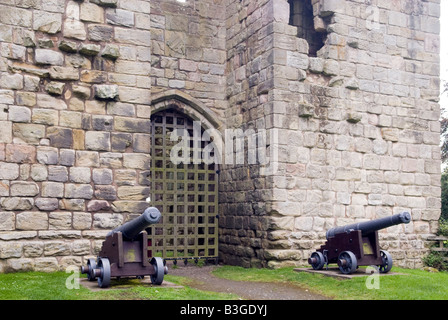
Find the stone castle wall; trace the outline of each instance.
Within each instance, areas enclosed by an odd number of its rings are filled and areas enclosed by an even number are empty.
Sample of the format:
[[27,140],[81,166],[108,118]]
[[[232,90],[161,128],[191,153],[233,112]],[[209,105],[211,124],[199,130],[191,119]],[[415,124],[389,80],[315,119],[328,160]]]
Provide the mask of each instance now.
[[[405,210],[411,213],[413,220],[409,225],[389,228],[380,233],[381,246],[390,252],[399,265],[411,267],[421,266],[421,258],[427,251],[425,237],[436,232],[440,213],[439,86],[439,1],[313,1],[313,16],[300,19],[301,9],[297,1],[256,1],[230,2],[227,9],[228,33],[228,69],[229,113],[237,115],[243,127],[277,129],[279,138],[279,168],[275,174],[260,179],[256,168],[244,165],[232,171],[222,179],[226,192],[222,203],[226,213],[222,220],[223,239],[221,249],[226,260],[234,264],[279,266],[302,263],[325,241],[325,230],[334,226],[391,215]],[[296,36],[302,27],[299,21],[314,21],[314,29],[326,39],[314,56],[307,39]]]
[[[436,232],[440,213],[439,86],[439,1],[397,0],[310,0],[305,11],[298,1],[276,0],[187,0],[183,2],[164,0],[0,1],[0,270],[52,270],[69,265],[81,265],[83,258],[96,255],[107,232],[147,206],[145,199],[150,193],[148,174],[150,163],[150,114],[174,103],[212,127],[278,131],[278,171],[265,176],[259,165],[222,165],[220,177],[220,257],[226,263],[248,266],[276,266],[305,263],[310,253],[323,242],[326,228],[360,219],[371,219],[408,210],[414,218],[410,225],[391,228],[381,234],[381,243],[401,265],[416,267],[425,251],[425,237]],[[322,42],[309,42],[312,33],[320,35]]]
[[39,1],[2,1],[0,5],[0,110],[0,257],[2,271],[25,270],[52,270],[69,265],[80,265],[83,257],[97,252],[107,231],[121,224],[130,213],[140,212],[147,204],[141,201],[150,193],[144,174],[149,167],[149,151],[151,68],[150,2],[145,1]]

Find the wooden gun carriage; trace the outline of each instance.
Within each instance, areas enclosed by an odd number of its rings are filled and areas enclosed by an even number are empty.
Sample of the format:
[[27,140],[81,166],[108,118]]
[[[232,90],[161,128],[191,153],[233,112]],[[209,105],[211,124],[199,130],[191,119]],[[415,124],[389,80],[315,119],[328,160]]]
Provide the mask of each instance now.
[[151,207],[146,209],[141,216],[120,226],[108,233],[96,260],[92,258],[87,260],[87,265],[81,267],[81,273],[86,274],[89,281],[95,281],[97,278],[99,287],[104,288],[109,287],[111,277],[128,277],[133,276],[141,278],[145,276],[149,275],[152,283],[158,285],[162,284],[164,276],[167,272],[167,268],[164,265],[162,258],[158,257],[148,258],[148,239],[147,232],[143,231],[152,224],[158,223],[162,215],[157,208]]
[[381,273],[387,273],[392,267],[392,257],[386,250],[380,250],[378,238],[378,230],[403,223],[406,224],[411,221],[411,216],[407,211],[402,213],[366,222],[362,222],[334,228],[328,230],[326,234],[326,243],[319,249],[311,254],[308,262],[315,270],[319,270],[331,263],[337,263],[339,268],[342,273],[347,274],[354,273],[359,266],[378,266]]

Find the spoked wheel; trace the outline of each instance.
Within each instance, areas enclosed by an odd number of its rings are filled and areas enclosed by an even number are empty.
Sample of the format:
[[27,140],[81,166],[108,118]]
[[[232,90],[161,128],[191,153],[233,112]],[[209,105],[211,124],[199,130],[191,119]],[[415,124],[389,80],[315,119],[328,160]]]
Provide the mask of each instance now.
[[165,272],[165,268],[163,264],[163,260],[159,257],[153,257],[150,262],[154,267],[155,272],[154,273],[153,275],[150,275],[150,277],[152,284],[158,285],[162,284]]
[[381,273],[386,273],[390,271],[392,267],[393,263],[392,257],[389,252],[388,252],[384,250],[380,250],[380,254],[382,259],[382,263],[379,267],[380,274]]
[[355,255],[350,251],[345,251],[341,253],[340,253],[338,257],[338,261],[337,263],[341,272],[345,274],[350,274],[356,271],[357,267],[357,260]]
[[99,269],[98,282],[99,287],[102,288],[107,288],[110,284],[111,274],[110,263],[108,259],[106,258],[100,258],[98,262],[97,269]]
[[313,252],[308,260],[314,270],[321,270],[325,264],[325,260],[323,254],[320,252]]
[[94,281],[95,279],[94,269],[96,268],[96,263],[95,259],[91,258],[87,260],[87,267],[82,267],[81,271],[84,275],[86,272],[88,281]]

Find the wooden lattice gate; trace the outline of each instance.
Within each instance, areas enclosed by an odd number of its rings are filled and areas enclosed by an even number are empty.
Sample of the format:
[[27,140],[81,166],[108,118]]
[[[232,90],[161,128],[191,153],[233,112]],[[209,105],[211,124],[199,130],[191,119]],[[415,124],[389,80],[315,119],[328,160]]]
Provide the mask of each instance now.
[[[193,120],[173,109],[167,109],[152,115],[151,174],[151,204],[159,209],[162,214],[162,221],[147,230],[149,235],[148,248],[151,255],[161,257],[165,260],[174,260],[174,264],[183,259],[185,263],[190,259],[209,259],[218,262],[218,169],[217,164],[206,164],[193,159],[194,152],[201,152],[202,148],[211,142],[202,140],[204,129],[200,128],[200,139],[197,143],[193,143],[194,129]],[[182,162],[172,158],[171,151],[182,139],[171,141],[172,133],[175,129],[178,132],[188,132],[189,139],[187,144],[182,145],[188,147],[187,159]]]

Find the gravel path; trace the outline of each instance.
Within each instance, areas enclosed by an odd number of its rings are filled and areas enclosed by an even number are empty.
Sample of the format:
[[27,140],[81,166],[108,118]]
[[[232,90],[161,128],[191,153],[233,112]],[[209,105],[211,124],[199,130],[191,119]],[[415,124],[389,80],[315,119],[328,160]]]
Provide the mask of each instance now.
[[181,276],[189,278],[193,280],[188,286],[201,290],[236,294],[246,300],[327,300],[330,298],[313,293],[290,284],[258,282],[240,281],[236,281],[219,278],[210,273],[215,269],[220,267],[208,265],[201,267],[191,265],[183,266],[176,268],[169,267],[169,274]]

